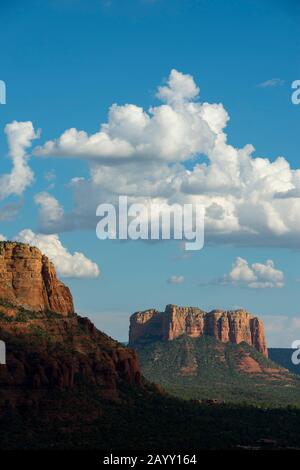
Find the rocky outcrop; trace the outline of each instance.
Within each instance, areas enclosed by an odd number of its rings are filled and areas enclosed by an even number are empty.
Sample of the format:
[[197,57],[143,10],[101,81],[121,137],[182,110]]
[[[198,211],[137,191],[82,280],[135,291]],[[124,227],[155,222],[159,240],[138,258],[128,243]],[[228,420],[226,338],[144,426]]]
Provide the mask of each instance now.
[[164,312],[160,312],[154,309],[147,310],[142,312],[137,312],[131,316],[129,338],[131,347],[138,342],[143,341],[163,340],[167,341],[172,340],[182,335],[186,335],[195,338],[204,335],[211,336],[223,342],[231,342],[235,344],[239,344],[243,341],[253,346],[267,358],[268,354],[264,333],[263,323],[259,318],[253,316],[245,310],[225,311],[219,310],[215,310],[208,312],[192,307],[179,307],[175,305],[167,305]]
[[26,402],[27,395],[39,403],[42,398],[48,399],[48,392],[54,389],[69,390],[84,385],[93,386],[101,399],[117,399],[126,385],[141,387],[141,375],[139,365],[135,351],[123,346],[97,329],[88,318],[83,318],[74,313],[72,296],[68,288],[57,279],[53,264],[37,249],[24,244],[4,242],[0,244],[0,339],[6,343],[6,364],[0,366],[0,416],[2,404],[8,401],[14,405]]
[[141,386],[141,376],[136,352],[121,345],[96,329],[89,319],[74,315],[73,318],[63,318],[31,319],[27,321],[0,321],[0,338],[5,341],[7,350],[6,365],[0,366],[0,397],[18,402],[22,397],[25,390],[30,391],[34,396],[55,388],[62,390],[73,388],[80,384],[100,386],[102,398],[118,399],[118,387],[120,383],[137,386]]
[[0,242],[0,299],[17,306],[21,306],[32,311],[51,311],[65,315],[72,314],[74,311],[72,296],[69,289],[61,282],[57,279],[55,269],[53,265],[46,256],[41,253],[39,249],[28,245],[15,242]]

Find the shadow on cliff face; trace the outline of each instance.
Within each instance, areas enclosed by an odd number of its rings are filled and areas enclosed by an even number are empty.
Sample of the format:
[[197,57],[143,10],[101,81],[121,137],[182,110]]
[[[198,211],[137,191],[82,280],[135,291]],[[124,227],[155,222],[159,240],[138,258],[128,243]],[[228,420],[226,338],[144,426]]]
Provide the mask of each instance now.
[[24,391],[32,391],[32,395],[36,397],[48,390],[55,388],[62,390],[72,388],[82,384],[99,385],[103,397],[118,399],[118,385],[123,382],[129,385],[141,386],[141,375],[135,352],[122,346],[118,343],[96,329],[88,319],[73,315],[69,318],[38,318],[20,322],[14,321],[6,322],[0,321],[0,333],[6,344],[6,365],[0,366],[0,401],[18,402],[24,400]]

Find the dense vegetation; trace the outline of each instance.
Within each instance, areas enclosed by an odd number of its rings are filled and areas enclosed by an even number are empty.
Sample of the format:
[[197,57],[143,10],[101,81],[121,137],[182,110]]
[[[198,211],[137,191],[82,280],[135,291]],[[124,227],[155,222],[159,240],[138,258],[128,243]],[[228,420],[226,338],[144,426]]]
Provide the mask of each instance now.
[[214,406],[202,405],[157,394],[154,390],[139,391],[124,389],[125,401],[115,402],[101,401],[96,389],[89,387],[66,392],[54,392],[43,405],[36,407],[32,404],[20,409],[7,408],[0,422],[0,440],[2,449],[110,449],[142,450],[161,449],[229,449],[241,446],[260,447],[298,447],[300,440],[300,410],[291,408],[285,409],[269,409],[246,406],[241,407],[225,405]]
[[[272,362],[246,343],[237,345],[230,343],[222,343],[208,336],[193,338],[182,336],[172,341],[166,342],[161,341],[141,345],[137,348],[139,355],[143,374],[148,380],[158,383],[168,392],[178,397],[186,399],[209,400],[213,399],[230,403],[260,404],[269,407],[284,407],[288,405],[300,406],[300,379]],[[255,366],[262,370],[255,371]]]
[[[17,306],[5,300],[0,298],[0,318],[0,322],[7,323],[19,322],[24,323],[30,320],[46,319],[50,321],[52,320],[59,319],[63,316],[59,313],[47,310],[40,312],[30,310],[25,308],[21,306]],[[7,314],[7,310],[11,310],[15,313],[11,316]],[[67,315],[69,318],[75,316],[76,314],[70,313]]]

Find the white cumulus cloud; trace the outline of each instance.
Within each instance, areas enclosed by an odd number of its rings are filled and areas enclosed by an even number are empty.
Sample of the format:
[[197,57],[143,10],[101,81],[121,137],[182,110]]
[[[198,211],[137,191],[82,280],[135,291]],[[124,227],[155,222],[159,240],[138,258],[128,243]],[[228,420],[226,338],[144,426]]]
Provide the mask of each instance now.
[[295,340],[299,340],[300,336],[300,321],[299,316],[273,315],[262,315],[261,317],[264,323],[264,327],[268,342],[269,347],[291,348],[292,344]]
[[71,212],[65,213],[63,224],[60,218],[42,217],[48,210],[45,204],[37,201],[40,207],[43,227],[48,219],[45,230],[52,233],[84,227],[94,229],[96,224],[96,207],[102,202],[116,202],[118,195],[127,195],[131,202],[192,203],[202,204],[206,210],[205,229],[207,242],[229,243],[238,245],[300,246],[300,168],[292,169],[288,161],[281,155],[272,160],[262,156],[254,156],[254,146],[248,143],[242,148],[235,147],[229,141],[226,131],[229,116],[221,103],[208,103],[199,100],[199,89],[192,76],[172,70],[166,83],[158,89],[157,96],[163,103],[146,110],[134,104],[112,105],[109,111],[107,122],[100,125],[99,131],[91,135],[86,131],[72,128],[64,131],[61,136],[35,149],[35,154],[56,157],[80,158],[88,163],[89,176],[84,178],[79,175],[71,180],[69,187],[73,194],[74,205]]
[[170,103],[181,103],[185,101],[190,101],[198,96],[200,91],[191,75],[181,73],[174,69],[170,73],[166,86],[162,86],[158,88],[157,97],[163,101]]
[[284,276],[283,272],[275,268],[274,262],[271,260],[267,260],[266,263],[254,263],[250,265],[246,260],[238,256],[232,266],[230,273],[225,275],[219,282],[221,284],[252,288],[280,288],[284,286]]
[[209,122],[219,118],[195,101],[191,103],[192,99],[197,97],[199,91],[192,77],[172,70],[166,86],[159,88],[158,97],[167,103],[156,107],[152,107],[147,111],[133,104],[128,104],[121,106],[114,104],[110,108],[107,123],[101,125],[99,132],[91,135],[84,131],[72,128],[65,131],[58,139],[48,142],[34,151],[38,155],[50,155],[88,158],[108,164],[114,164],[133,160],[138,163],[143,160],[183,161],[198,153],[207,152],[212,148],[215,138],[214,132],[210,127]]
[[47,192],[42,192],[35,195],[34,199],[35,203],[39,206],[40,221],[45,231],[49,227],[53,227],[53,224],[58,224],[59,222],[63,222],[64,215],[64,211],[55,197]]
[[48,235],[36,233],[29,229],[23,229],[15,238],[15,240],[20,242],[27,243],[40,249],[53,263],[59,275],[63,277],[76,278],[96,278],[101,274],[97,264],[88,259],[85,255],[79,252],[76,252],[72,254],[63,246],[57,234]]
[[27,150],[32,144],[32,140],[33,140],[39,137],[39,132],[36,132],[31,122],[20,122],[14,121],[11,123],[6,125],[5,130],[7,137],[9,149],[9,156],[12,162],[12,168],[11,173],[0,175],[0,199],[3,199],[11,195],[21,196],[26,188],[32,184],[34,180],[34,174],[28,164],[28,157]]

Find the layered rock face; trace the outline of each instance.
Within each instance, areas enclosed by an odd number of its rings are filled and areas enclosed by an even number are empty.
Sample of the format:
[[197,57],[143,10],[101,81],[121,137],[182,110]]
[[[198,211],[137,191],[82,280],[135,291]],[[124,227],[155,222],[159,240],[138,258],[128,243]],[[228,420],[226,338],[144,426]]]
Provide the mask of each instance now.
[[154,309],[147,310],[142,312],[137,312],[131,316],[129,337],[130,345],[132,346],[141,341],[165,340],[166,341],[172,340],[182,335],[186,335],[192,337],[199,337],[203,335],[209,335],[223,342],[230,342],[238,344],[244,341],[250,345],[255,347],[259,352],[268,358],[268,352],[265,339],[263,324],[261,320],[244,310],[227,311],[215,310],[208,312],[203,311],[198,308],[190,307],[179,307],[175,305],[167,305],[164,312],[160,312]]
[[35,401],[39,403],[42,398],[47,398],[48,392],[54,388],[69,389],[82,385],[94,386],[99,397],[107,399],[118,399],[120,389],[125,385],[141,386],[141,375],[139,365],[135,351],[123,346],[95,328],[88,318],[82,318],[74,313],[73,300],[70,290],[57,279],[54,266],[38,249],[22,244],[6,242],[0,244],[0,339],[6,343],[6,365],[0,365],[0,417],[2,404],[8,402],[14,405]]
[[12,242],[0,242],[0,299],[5,300],[13,305],[22,306],[30,310],[37,311],[50,311],[57,312],[63,315],[73,314],[74,310],[72,296],[69,289],[57,279],[54,267],[47,257],[42,254],[37,248],[24,244]]

